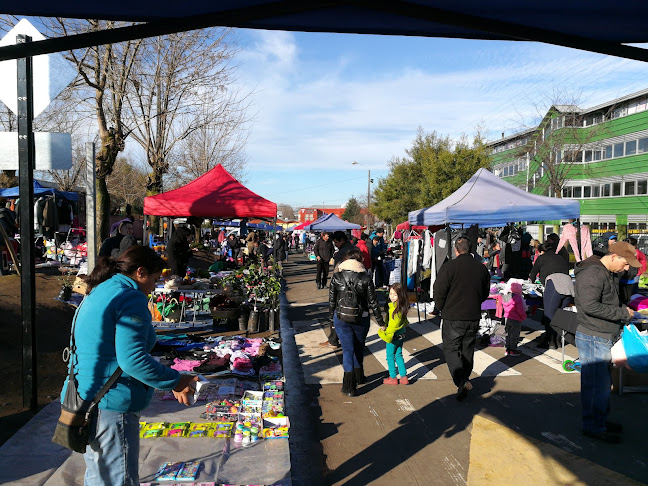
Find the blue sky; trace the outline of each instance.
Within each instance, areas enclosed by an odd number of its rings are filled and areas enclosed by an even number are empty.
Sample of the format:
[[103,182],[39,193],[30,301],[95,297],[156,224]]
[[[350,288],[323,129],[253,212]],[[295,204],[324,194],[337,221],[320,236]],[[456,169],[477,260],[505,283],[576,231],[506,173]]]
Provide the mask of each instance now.
[[[248,157],[248,187],[268,199],[297,207],[316,205],[343,205],[350,196],[366,197],[368,168],[375,182],[388,174],[388,163],[392,157],[404,157],[419,127],[455,138],[465,134],[471,137],[480,125],[489,140],[532,126],[558,96],[577,102],[582,107],[589,107],[648,87],[648,64],[559,47],[533,43],[361,35],[240,30],[235,33],[240,46],[238,78],[243,91],[254,92],[251,110],[255,115],[251,124],[246,152]],[[364,165],[351,165],[354,160]]]

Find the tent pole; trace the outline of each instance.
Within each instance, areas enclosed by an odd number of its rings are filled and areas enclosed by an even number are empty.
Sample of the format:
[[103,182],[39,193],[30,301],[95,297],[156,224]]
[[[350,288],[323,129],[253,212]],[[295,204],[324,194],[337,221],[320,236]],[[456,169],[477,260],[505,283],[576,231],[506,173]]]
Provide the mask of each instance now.
[[451,253],[452,245],[452,241],[451,228],[449,224],[446,225],[447,241],[448,247],[447,252],[448,260],[452,260],[452,251]]
[[150,246],[147,224],[148,220],[148,216],[144,213],[143,228],[143,246]]

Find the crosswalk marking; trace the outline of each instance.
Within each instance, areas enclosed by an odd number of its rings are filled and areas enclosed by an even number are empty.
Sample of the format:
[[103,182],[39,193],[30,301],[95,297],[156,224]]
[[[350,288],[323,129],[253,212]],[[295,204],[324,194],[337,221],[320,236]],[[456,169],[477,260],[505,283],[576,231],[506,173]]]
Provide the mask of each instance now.
[[[500,361],[482,350],[475,350],[474,357],[473,372],[480,376],[516,376],[521,374],[510,366]],[[441,329],[435,324],[428,320],[419,322],[417,318],[409,318],[410,323],[409,327],[421,335],[435,346],[442,347],[442,340]]]
[[[388,368],[386,358],[386,344],[377,334],[379,327],[372,319],[366,342],[366,347],[382,365],[387,370]],[[407,371],[408,377],[414,377],[418,380],[423,379],[437,379],[436,375],[422,363],[414,357],[403,347],[403,357]]]
[[[292,325],[295,330],[295,339],[299,352],[306,384],[318,384],[341,383],[343,374],[341,349],[335,350],[319,346],[326,338],[321,324],[313,320],[307,321],[293,321]],[[514,368],[520,361],[498,358],[479,348],[474,355],[474,373],[479,376],[520,376],[522,373]],[[562,354],[560,350],[539,350],[529,337],[524,337],[517,350],[539,363],[561,373],[568,373],[562,367]],[[407,317],[410,323],[409,327],[433,346],[442,349],[442,337],[440,327],[430,320],[418,321],[418,317]],[[372,319],[365,346],[386,371],[387,369],[385,343],[377,336],[378,324]],[[408,372],[408,377],[418,379],[439,379],[434,372],[416,358],[404,347],[403,356]],[[522,325],[528,329],[542,329],[542,325],[528,318]],[[565,359],[574,360],[567,353]]]

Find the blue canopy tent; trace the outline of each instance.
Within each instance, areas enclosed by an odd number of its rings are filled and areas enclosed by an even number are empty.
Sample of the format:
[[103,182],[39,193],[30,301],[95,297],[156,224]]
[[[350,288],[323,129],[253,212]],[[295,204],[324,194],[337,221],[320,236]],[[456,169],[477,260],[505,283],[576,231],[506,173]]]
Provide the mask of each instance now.
[[[69,201],[78,201],[78,194],[75,192],[69,192],[63,191],[53,188],[44,187],[36,180],[33,181],[34,191],[34,196],[51,195],[55,195],[64,198]],[[0,196],[6,198],[15,198],[19,197],[19,186],[8,188],[0,189]]]
[[360,225],[351,223],[341,219],[333,213],[326,213],[311,224],[304,227],[305,230],[314,231],[341,231],[353,229],[361,229]]
[[410,212],[408,220],[413,225],[431,225],[478,224],[483,227],[494,227],[503,226],[510,222],[546,220],[575,219],[580,218],[580,205],[578,201],[547,197],[529,193],[512,185],[481,167],[469,180],[450,196],[433,206]]

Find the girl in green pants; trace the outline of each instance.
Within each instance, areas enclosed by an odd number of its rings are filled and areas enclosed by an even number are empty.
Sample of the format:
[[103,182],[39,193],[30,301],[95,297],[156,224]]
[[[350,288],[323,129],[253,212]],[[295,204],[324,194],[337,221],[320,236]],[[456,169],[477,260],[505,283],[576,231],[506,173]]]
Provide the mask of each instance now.
[[[405,327],[408,325],[407,314],[409,307],[409,300],[405,289],[400,283],[394,283],[389,290],[388,317],[388,325],[380,327],[378,334],[380,338],[386,342],[387,363],[390,377],[383,380],[383,384],[394,385],[401,384],[405,385],[409,384],[406,372],[405,364],[403,359],[402,350],[405,334]],[[396,378],[400,374],[400,381]]]

